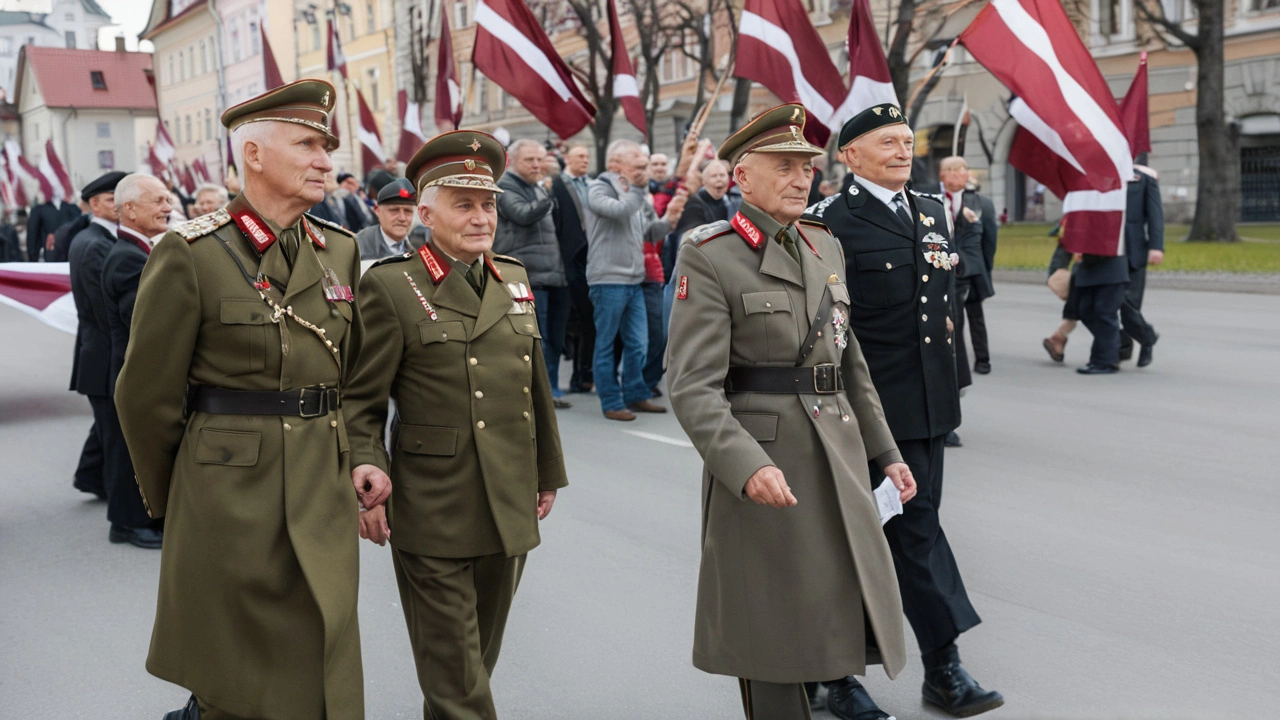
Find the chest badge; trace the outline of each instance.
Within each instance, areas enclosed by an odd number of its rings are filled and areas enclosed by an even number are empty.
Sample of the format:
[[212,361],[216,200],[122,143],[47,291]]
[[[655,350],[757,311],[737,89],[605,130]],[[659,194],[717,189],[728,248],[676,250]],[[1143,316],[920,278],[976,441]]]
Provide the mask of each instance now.
[[948,241],[937,233],[929,232],[921,241],[924,247],[923,252],[925,260],[937,268],[949,271],[953,268],[957,257],[950,253]]
[[831,323],[834,331],[833,340],[838,351],[843,351],[848,345],[848,324],[847,317],[843,311],[839,308],[833,308]]
[[522,283],[507,283],[506,287],[512,299],[513,303],[512,307],[507,314],[527,314],[533,310],[534,297],[530,289]]

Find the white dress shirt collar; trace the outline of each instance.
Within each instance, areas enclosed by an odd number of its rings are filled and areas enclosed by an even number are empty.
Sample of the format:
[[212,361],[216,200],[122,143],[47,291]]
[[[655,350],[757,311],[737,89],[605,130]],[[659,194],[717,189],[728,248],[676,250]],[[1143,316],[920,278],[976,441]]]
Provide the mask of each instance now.
[[[871,182],[855,174],[854,177],[858,184],[863,187],[892,210],[894,210],[893,200],[895,196],[902,197],[904,203],[906,202],[905,189],[901,191],[896,192]],[[906,207],[911,207],[908,203]]]
[[108,230],[113,237],[118,237],[117,228],[117,223],[95,216],[91,217],[91,223],[96,224]]

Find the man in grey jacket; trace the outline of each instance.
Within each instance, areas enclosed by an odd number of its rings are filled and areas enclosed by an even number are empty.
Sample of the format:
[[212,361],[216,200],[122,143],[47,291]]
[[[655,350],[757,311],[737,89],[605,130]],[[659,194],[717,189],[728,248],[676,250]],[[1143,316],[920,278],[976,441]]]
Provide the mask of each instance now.
[[533,140],[519,138],[509,147],[510,167],[497,183],[503,192],[497,196],[498,223],[493,248],[494,253],[512,256],[523,263],[528,274],[539,328],[542,334],[542,346],[555,408],[571,407],[558,383],[558,373],[570,309],[571,300],[553,216],[555,202],[550,193],[550,181],[544,178],[545,147]]
[[377,195],[374,214],[378,222],[359,231],[356,235],[361,261],[375,260],[416,250],[423,244],[424,238],[414,238],[410,233],[414,226],[414,217],[416,212],[417,192],[407,179],[401,178],[383,186]]
[[[651,401],[652,393],[642,377],[648,350],[648,327],[642,284],[646,276],[642,245],[646,237],[660,238],[670,232],[671,224],[667,218],[646,214],[649,154],[638,144],[628,140],[617,140],[609,145],[606,155],[607,170],[590,184],[585,212],[588,243],[587,279],[596,328],[593,375],[604,415],[611,420],[627,421],[636,419],[634,412],[667,412],[665,408]],[[622,340],[621,387],[614,366],[614,343],[620,335]]]

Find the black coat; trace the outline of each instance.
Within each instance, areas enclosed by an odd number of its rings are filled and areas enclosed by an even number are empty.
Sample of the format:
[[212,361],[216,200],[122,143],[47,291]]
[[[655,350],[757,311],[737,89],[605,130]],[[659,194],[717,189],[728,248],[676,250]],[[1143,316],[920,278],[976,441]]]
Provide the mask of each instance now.
[[958,248],[957,253],[961,255],[961,264],[957,270],[960,277],[970,278],[974,292],[980,300],[995,295],[991,275],[996,247],[997,222],[992,202],[987,198],[976,193],[965,191],[962,196],[962,205],[979,216],[979,221],[970,222],[962,212],[955,219],[955,234]]
[[[944,207],[934,198],[908,192],[914,228],[909,229],[888,207],[855,181],[847,191],[830,197],[810,208],[806,217],[827,225],[840,241],[847,266],[847,282],[851,298],[850,325],[860,345],[895,440],[924,439],[946,434],[960,425],[960,407],[954,346],[945,324],[951,308],[950,297],[955,291],[955,274],[947,267],[952,251]],[[927,252],[938,253],[933,260],[925,258]]]
[[681,239],[686,232],[700,226],[714,222],[729,219],[728,208],[725,197],[717,201],[704,188],[698,190],[688,201],[677,225],[663,247],[662,258],[665,276],[669,281],[673,276],[674,267]]
[[77,312],[78,324],[73,359],[73,365],[70,389],[85,395],[109,397],[109,384],[108,380],[110,356],[109,327],[102,296],[101,280],[105,260],[115,241],[114,237],[105,227],[92,223],[72,239],[69,251],[69,270],[73,298]]
[[377,224],[377,219],[364,201],[354,194],[348,194],[343,200],[343,207],[350,230],[354,233],[364,228]]
[[46,262],[64,262],[68,260],[71,241],[78,233],[89,226],[93,217],[92,213],[83,213],[75,219],[56,229],[54,233],[54,249],[52,253],[46,252],[45,257]]
[[26,255],[21,247],[17,230],[12,224],[0,224],[0,262],[21,262],[27,260]]
[[563,173],[553,178],[551,194],[555,202],[552,214],[567,280],[572,283],[576,280],[585,279],[587,247],[587,237],[581,199],[570,183],[568,176]]
[[307,213],[320,219],[345,227],[345,219],[339,216],[329,204],[325,201],[321,201],[312,207]]
[[113,394],[116,380],[123,366],[130,333],[132,316],[141,274],[149,253],[128,237],[123,230],[111,247],[105,259],[102,274],[102,293],[104,312],[108,320],[110,351],[108,390]]
[[1129,266],[1133,271],[1147,266],[1148,250],[1164,250],[1164,221],[1161,197],[1157,179],[1142,171],[1135,171],[1136,179],[1127,185],[1127,205],[1125,225],[1126,253],[1129,259]]
[[82,214],[78,206],[72,203],[63,202],[56,209],[52,202],[46,202],[32,208],[28,222],[27,231],[28,260],[33,261],[39,260],[41,250],[45,247],[48,235],[52,235],[61,226],[75,219]]

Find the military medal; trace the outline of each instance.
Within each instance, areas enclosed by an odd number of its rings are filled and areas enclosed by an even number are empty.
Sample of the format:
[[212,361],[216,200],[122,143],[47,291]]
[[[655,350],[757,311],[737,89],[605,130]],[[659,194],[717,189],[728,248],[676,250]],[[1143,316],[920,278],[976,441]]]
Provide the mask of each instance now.
[[340,301],[353,302],[354,296],[350,286],[342,285],[338,277],[332,268],[325,268],[323,281],[324,287],[324,294],[327,300],[332,303]]
[[259,271],[256,281],[252,284],[254,288],[260,291],[270,290],[271,286],[270,279]]
[[438,321],[437,314],[429,303],[422,294],[415,282],[408,272],[403,273],[416,296],[432,321]]
[[534,301],[534,297],[529,289],[522,283],[507,283],[506,287],[513,300],[513,305],[508,314],[524,314],[528,312],[526,304],[532,304]]
[[938,269],[951,270],[958,261],[958,256],[948,252],[948,242],[939,234],[930,231],[921,241],[925,246],[924,259]]
[[838,308],[833,308],[831,324],[835,332],[833,339],[837,350],[842,351],[848,346],[847,323],[847,319],[842,310]]

